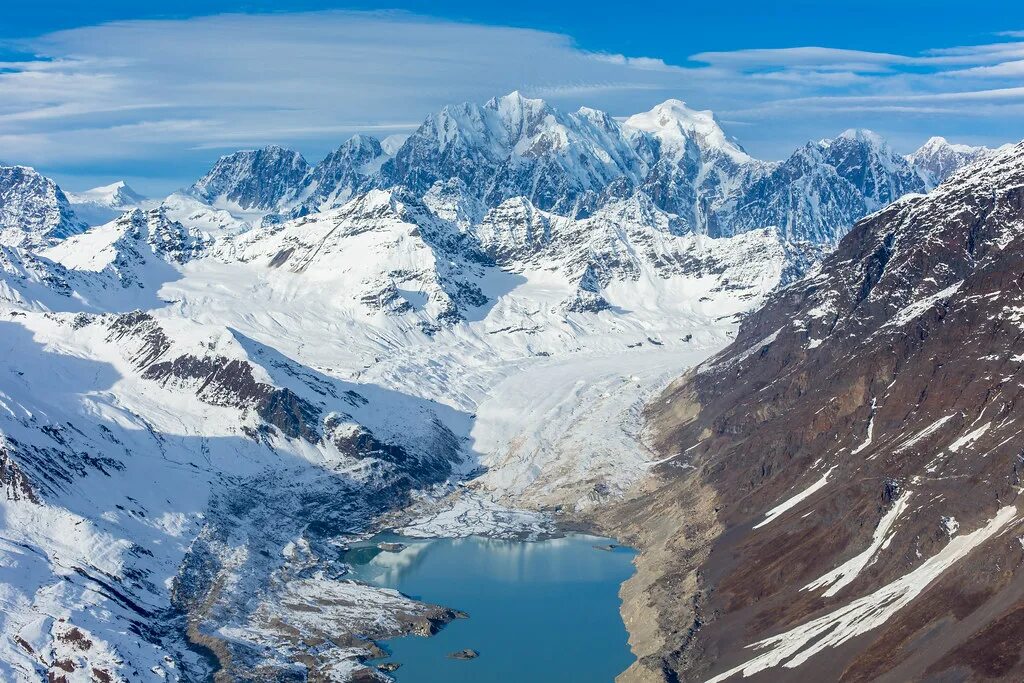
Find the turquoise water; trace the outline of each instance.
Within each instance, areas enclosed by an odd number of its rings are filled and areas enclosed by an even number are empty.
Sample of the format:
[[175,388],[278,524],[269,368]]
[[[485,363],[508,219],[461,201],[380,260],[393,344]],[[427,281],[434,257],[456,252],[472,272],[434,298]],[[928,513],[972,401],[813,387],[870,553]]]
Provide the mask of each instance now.
[[[454,621],[432,638],[410,636],[384,642],[393,655],[387,660],[403,664],[393,676],[402,683],[609,683],[633,662],[619,610],[618,587],[632,574],[631,549],[598,550],[594,546],[613,542],[608,539],[578,535],[538,542],[503,541],[480,538],[419,540],[387,535],[371,541],[399,541],[409,546],[398,553],[355,550],[348,555],[357,579],[395,589],[415,598],[468,612],[470,619]],[[466,661],[448,659],[447,654],[467,648],[479,651],[479,658]]]

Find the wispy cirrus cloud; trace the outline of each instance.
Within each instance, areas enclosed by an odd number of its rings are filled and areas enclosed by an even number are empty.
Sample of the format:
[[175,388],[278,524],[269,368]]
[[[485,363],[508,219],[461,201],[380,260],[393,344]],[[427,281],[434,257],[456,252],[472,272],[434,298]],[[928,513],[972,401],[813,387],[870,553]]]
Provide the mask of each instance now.
[[125,21],[56,32],[11,46],[35,57],[0,63],[0,159],[33,164],[56,174],[112,177],[119,164],[142,176],[149,168],[169,185],[184,183],[223,150],[274,142],[294,146],[315,158],[356,132],[384,134],[410,131],[429,113],[448,103],[485,100],[516,88],[564,107],[594,106],[620,116],[644,109],[671,96],[714,110],[742,130],[743,140],[755,154],[778,158],[803,141],[853,126],[869,126],[891,137],[897,146],[911,147],[935,132],[970,141],[995,143],[1024,136],[1019,113],[1024,97],[1020,84],[1024,37],[1013,30],[985,45],[942,47],[911,55],[812,46],[699,53],[683,64],[670,64],[657,57],[599,53],[579,49],[568,36],[535,30],[444,21],[394,12],[323,12],[257,15],[223,15],[176,20]]

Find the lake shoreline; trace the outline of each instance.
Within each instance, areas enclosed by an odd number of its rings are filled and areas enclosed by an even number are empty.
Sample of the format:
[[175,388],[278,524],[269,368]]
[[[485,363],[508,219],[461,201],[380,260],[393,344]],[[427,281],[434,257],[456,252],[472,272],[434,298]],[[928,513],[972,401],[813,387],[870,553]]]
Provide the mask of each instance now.
[[[607,643],[603,648],[609,661],[594,680],[611,680],[631,666],[634,658],[628,644],[628,632],[622,620],[620,590],[633,573],[634,549],[604,535],[594,534],[592,523],[559,524],[556,532],[542,538],[516,539],[473,536],[458,538],[413,538],[385,531],[352,543],[343,560],[352,568],[349,579],[396,590],[409,598],[452,610],[466,609],[457,599],[479,600],[475,597],[444,586],[460,583],[458,566],[444,566],[439,569],[417,569],[422,563],[465,562],[468,566],[465,582],[484,581],[482,606],[468,610],[473,642],[462,642],[459,636],[444,637],[436,646],[421,647],[409,640],[404,632],[374,642],[387,657],[368,656],[360,660],[376,677],[359,680],[405,680],[428,683],[431,679],[415,677],[416,657],[437,659],[461,650],[479,650],[480,659],[452,660],[463,667],[478,667],[473,676],[497,666],[497,661],[520,648],[548,650],[564,661],[563,667],[587,654],[589,647],[574,653],[572,641],[557,645],[558,632],[552,632],[547,643],[533,632],[540,628],[536,616],[558,603],[567,611],[580,610],[579,624],[568,618],[568,632],[597,629]],[[500,602],[508,584],[522,594],[509,604]],[[430,571],[455,572],[442,583],[430,583]],[[556,668],[533,680],[565,681]],[[429,636],[431,641],[451,626],[453,619],[444,620]],[[477,647],[477,642],[493,641],[498,630],[504,634],[499,646]],[[539,601],[533,613],[513,603]],[[417,582],[415,574],[427,571],[428,579]],[[432,554],[444,557],[451,554],[457,560],[432,558]],[[520,661],[509,661],[508,666],[520,666]],[[583,593],[582,605],[576,593]]]

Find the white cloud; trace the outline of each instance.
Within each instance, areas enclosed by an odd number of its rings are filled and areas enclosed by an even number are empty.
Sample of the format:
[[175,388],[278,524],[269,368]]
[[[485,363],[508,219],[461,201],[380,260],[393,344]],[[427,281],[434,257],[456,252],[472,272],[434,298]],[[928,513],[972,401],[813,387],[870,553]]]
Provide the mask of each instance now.
[[[117,163],[162,165],[161,177],[180,167],[182,183],[224,150],[273,142],[295,146],[315,158],[355,132],[409,132],[430,112],[451,102],[479,101],[516,89],[564,107],[594,106],[620,116],[644,109],[669,97],[679,97],[702,109],[711,107],[743,126],[743,139],[755,153],[776,158],[806,140],[864,124],[908,142],[939,132],[964,128],[982,111],[990,134],[1024,136],[1019,128],[1020,80],[1024,43],[1012,32],[990,45],[945,48],[909,55],[814,47],[700,53],[678,66],[651,56],[634,57],[580,50],[568,36],[533,30],[442,21],[400,13],[324,12],[258,15],[222,15],[179,20],[126,21],[51,33],[18,46],[39,59],[0,62],[0,159],[33,164],[57,174],[95,168],[110,176]],[[924,117],[909,123],[906,111]]]

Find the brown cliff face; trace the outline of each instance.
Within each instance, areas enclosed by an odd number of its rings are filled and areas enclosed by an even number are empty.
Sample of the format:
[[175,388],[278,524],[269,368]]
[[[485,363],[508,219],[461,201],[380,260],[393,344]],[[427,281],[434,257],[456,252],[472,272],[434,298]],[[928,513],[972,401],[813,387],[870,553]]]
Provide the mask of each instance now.
[[638,575],[625,589],[625,614],[644,613],[659,635],[640,639],[638,663],[625,680],[766,680],[908,681],[1024,680],[1024,499],[1018,499],[1024,467],[1024,147],[1023,142],[986,163],[963,170],[927,196],[908,197],[859,223],[817,273],[781,291],[744,322],[734,344],[678,381],[647,410],[651,439],[666,461],[633,499],[614,512],[611,524],[642,546]]

